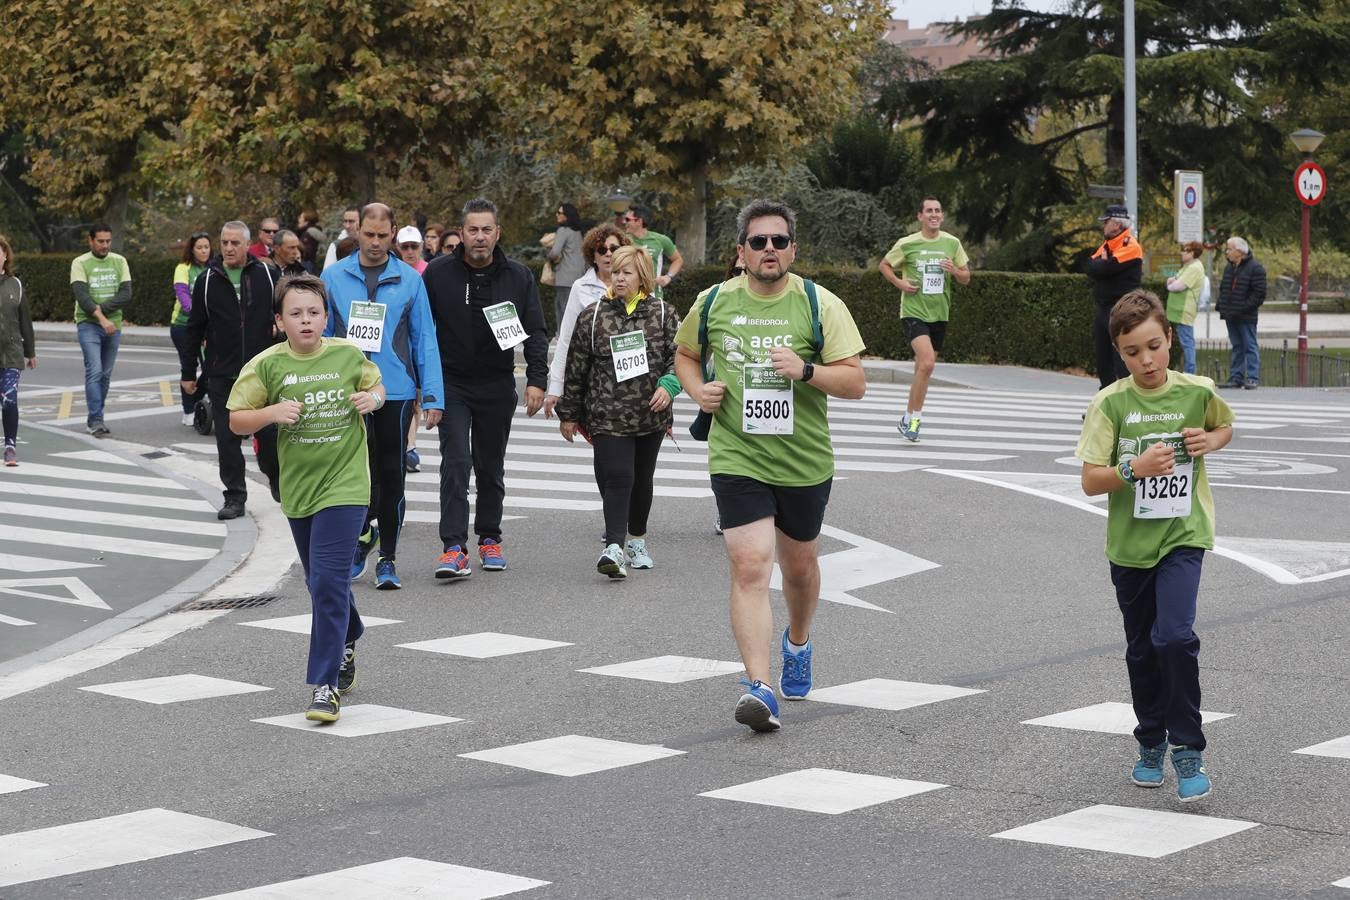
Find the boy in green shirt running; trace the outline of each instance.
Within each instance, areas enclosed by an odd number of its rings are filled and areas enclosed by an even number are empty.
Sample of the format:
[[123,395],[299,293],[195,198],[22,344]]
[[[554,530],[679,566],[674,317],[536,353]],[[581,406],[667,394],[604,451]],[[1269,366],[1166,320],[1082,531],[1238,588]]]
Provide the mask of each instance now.
[[314,275],[299,275],[283,278],[275,290],[276,324],[285,334],[287,342],[271,346],[244,364],[228,398],[230,430],[239,435],[251,434],[273,423],[278,426],[278,460],[282,511],[289,521],[311,596],[313,613],[307,682],[315,686],[306,719],[331,723],[339,718],[340,696],[351,690],[355,682],[355,643],[364,631],[350,587],[351,550],[364,526],[370,488],[364,416],[384,406],[385,396],[378,369],[351,341],[322,337],[327,320],[327,296],[323,282]]
[[[949,315],[953,280],[963,285],[969,284],[971,276],[968,257],[960,241],[954,236],[940,229],[945,217],[941,203],[936,197],[925,197],[917,216],[922,230],[900,238],[879,264],[879,271],[902,293],[901,322],[914,353],[915,365],[906,411],[898,427],[903,436],[912,442],[918,442],[922,410],[938,353],[942,350]],[[896,268],[901,268],[903,276],[896,274]]]
[[1163,760],[1170,742],[1180,801],[1192,802],[1210,794],[1211,782],[1201,759],[1206,743],[1201,724],[1198,660],[1200,641],[1193,631],[1203,554],[1214,545],[1214,509],[1205,469],[1205,457],[1231,442],[1233,414],[1208,378],[1168,370],[1171,330],[1164,307],[1153,293],[1135,289],[1121,298],[1110,312],[1108,332],[1130,375],[1099,391],[1086,412],[1076,455],[1083,461],[1082,484],[1087,495],[1109,494],[1106,553],[1126,634],[1126,657],[1140,753],[1130,780],[1139,787],[1159,788],[1164,782]]

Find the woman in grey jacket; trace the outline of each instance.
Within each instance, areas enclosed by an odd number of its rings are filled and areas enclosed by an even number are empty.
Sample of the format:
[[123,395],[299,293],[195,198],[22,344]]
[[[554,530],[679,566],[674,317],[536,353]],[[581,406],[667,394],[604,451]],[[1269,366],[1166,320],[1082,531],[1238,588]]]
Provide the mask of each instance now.
[[21,283],[13,274],[12,248],[5,237],[0,236],[0,417],[3,421],[4,448],[3,453],[4,466],[17,466],[18,386],[20,372],[23,367],[35,368],[37,364],[34,330]]
[[578,212],[573,204],[563,203],[557,207],[556,215],[558,227],[547,256],[554,270],[555,300],[555,334],[562,321],[573,283],[585,273],[587,265],[582,253],[582,235]]

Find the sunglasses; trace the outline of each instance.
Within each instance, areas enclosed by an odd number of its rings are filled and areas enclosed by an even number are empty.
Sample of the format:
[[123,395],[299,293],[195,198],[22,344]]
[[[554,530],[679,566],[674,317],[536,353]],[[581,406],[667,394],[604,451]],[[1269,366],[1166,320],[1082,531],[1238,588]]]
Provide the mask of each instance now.
[[270,229],[266,228],[261,228],[260,233],[275,234],[279,229],[274,228]]
[[791,241],[790,236],[782,234],[774,234],[772,235],[758,235],[748,238],[746,242],[750,249],[757,252],[765,250],[768,243],[771,241],[775,250],[783,250],[787,249]]
[[403,243],[399,245],[400,249],[406,250],[410,250],[419,249],[421,245],[417,243]]
[[604,245],[604,246],[596,249],[595,254],[598,255],[608,255],[619,249],[621,245]]

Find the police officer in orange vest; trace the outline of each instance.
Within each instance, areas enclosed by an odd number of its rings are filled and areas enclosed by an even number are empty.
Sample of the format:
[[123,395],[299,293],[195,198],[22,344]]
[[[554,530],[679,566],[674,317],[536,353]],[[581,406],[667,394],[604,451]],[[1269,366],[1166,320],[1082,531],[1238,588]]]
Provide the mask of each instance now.
[[1100,220],[1103,224],[1104,243],[1092,254],[1085,271],[1092,280],[1095,309],[1093,335],[1100,384],[1103,389],[1129,373],[1112,343],[1108,330],[1108,320],[1111,308],[1125,294],[1140,287],[1142,282],[1143,250],[1130,228],[1131,223],[1128,208],[1122,205],[1109,205]]

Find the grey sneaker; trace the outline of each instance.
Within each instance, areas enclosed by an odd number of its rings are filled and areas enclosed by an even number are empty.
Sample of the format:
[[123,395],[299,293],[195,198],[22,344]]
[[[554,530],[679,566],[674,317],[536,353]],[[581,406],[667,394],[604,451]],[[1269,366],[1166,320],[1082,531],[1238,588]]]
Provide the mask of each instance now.
[[613,579],[619,579],[626,578],[627,572],[626,564],[627,559],[622,548],[616,543],[609,543],[601,554],[597,563],[597,571]]
[[653,568],[654,563],[647,551],[647,546],[644,538],[632,538],[626,542],[625,550],[631,567],[635,569],[649,569]]
[[1139,756],[1133,767],[1130,779],[1134,785],[1146,788],[1155,788],[1163,786],[1165,775],[1163,764],[1168,745],[1164,742],[1154,747],[1139,744]]

